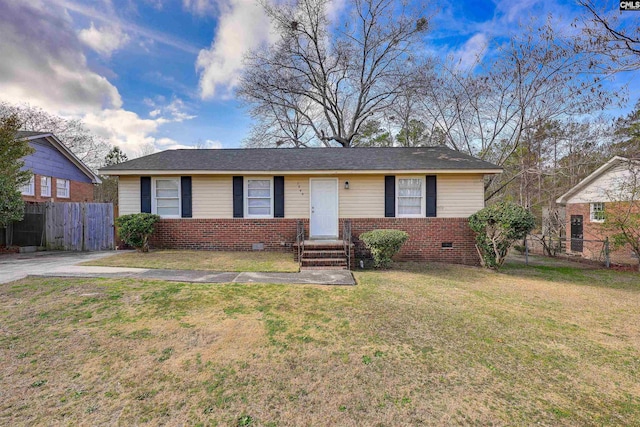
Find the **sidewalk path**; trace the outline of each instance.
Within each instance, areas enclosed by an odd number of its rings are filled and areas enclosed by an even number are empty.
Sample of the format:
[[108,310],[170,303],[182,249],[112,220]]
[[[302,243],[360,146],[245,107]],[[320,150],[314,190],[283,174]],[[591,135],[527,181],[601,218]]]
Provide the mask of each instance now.
[[33,254],[23,254],[9,255],[0,257],[0,283],[6,283],[29,276],[46,277],[122,278],[143,279],[153,279],[171,281],[201,283],[257,283],[290,284],[349,285],[355,285],[355,281],[350,271],[332,270],[316,270],[293,273],[230,272],[223,272],[188,270],[176,270],[88,266],[76,265],[82,262],[103,257],[114,254],[113,250],[106,252],[44,252]]
[[259,283],[282,284],[307,284],[330,285],[356,285],[351,272],[338,270],[317,270],[292,273],[260,272],[220,272],[193,270],[177,270],[109,267],[85,266],[68,266],[64,268],[57,268],[51,271],[32,274],[29,276],[53,277],[117,278],[152,279],[169,281],[199,283]]

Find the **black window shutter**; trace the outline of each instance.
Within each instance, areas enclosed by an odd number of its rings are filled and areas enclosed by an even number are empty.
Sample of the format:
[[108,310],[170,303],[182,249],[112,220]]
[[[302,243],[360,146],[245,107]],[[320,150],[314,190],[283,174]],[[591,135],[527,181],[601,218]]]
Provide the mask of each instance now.
[[151,213],[151,177],[145,176],[140,177],[141,201],[141,213]]
[[395,217],[395,176],[385,176],[385,217]]
[[284,176],[274,176],[274,218],[284,218]]
[[184,218],[192,218],[192,176],[181,176],[181,216]]
[[233,176],[233,218],[243,218],[243,176]]
[[437,217],[437,183],[435,175],[426,175],[426,217]]

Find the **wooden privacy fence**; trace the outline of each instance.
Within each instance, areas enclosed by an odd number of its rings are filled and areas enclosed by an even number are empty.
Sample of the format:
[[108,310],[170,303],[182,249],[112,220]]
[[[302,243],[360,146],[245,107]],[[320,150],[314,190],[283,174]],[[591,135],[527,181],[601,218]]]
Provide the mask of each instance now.
[[45,220],[46,249],[53,250],[88,251],[114,249],[114,216],[113,205],[109,203],[54,203],[46,203]]

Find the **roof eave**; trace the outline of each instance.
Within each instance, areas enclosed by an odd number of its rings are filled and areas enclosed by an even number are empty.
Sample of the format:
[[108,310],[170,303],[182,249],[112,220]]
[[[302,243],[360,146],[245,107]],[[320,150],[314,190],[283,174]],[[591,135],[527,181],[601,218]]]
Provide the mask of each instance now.
[[615,156],[590,174],[569,190],[560,197],[556,199],[556,203],[563,206],[567,204],[569,199],[605,173],[613,167],[620,162],[626,162],[631,161],[624,157],[619,156]]
[[159,169],[151,170],[146,170],[100,169],[99,174],[107,176],[130,176],[153,175],[330,175],[351,174],[366,175],[389,174],[416,174],[420,173],[429,174],[476,174],[491,175],[503,173],[503,169],[483,169],[405,169],[401,170],[397,169],[385,170],[291,170],[287,171],[279,170],[273,170],[269,171],[261,170],[163,170]]
[[91,179],[93,184],[99,184],[103,181],[92,171],[52,133],[48,132],[24,137],[18,139],[29,141],[43,138],[49,140],[62,154],[82,171],[87,177]]
[[61,153],[75,165],[89,178],[90,178],[93,184],[99,184],[103,181],[92,171],[52,133],[44,134],[27,138],[26,139],[30,140],[44,138],[48,139]]

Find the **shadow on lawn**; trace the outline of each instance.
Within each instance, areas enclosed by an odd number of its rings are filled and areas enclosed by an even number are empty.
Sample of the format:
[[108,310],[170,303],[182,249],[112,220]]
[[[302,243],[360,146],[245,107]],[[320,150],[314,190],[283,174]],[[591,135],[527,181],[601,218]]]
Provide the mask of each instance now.
[[572,265],[568,261],[566,265],[526,265],[520,262],[514,261],[507,261],[501,270],[503,274],[524,278],[540,279],[552,282],[567,283],[576,285],[600,287],[614,289],[622,289],[636,292],[640,292],[640,276],[637,272],[619,271],[608,269],[599,269],[585,268],[581,265]]
[[[396,273],[412,273],[418,275],[426,275],[435,278],[468,283],[489,280],[496,275],[500,277],[509,276],[525,280],[542,280],[550,282],[615,289],[619,289],[640,292],[640,276],[639,272],[620,271],[594,268],[580,264],[554,259],[552,263],[538,262],[525,265],[523,260],[509,258],[499,273],[477,267],[440,263],[395,262],[389,270],[378,270],[378,272]],[[377,270],[366,270],[374,273]],[[384,274],[379,278],[383,280]]]

